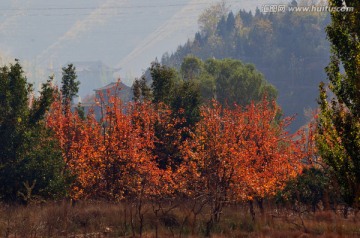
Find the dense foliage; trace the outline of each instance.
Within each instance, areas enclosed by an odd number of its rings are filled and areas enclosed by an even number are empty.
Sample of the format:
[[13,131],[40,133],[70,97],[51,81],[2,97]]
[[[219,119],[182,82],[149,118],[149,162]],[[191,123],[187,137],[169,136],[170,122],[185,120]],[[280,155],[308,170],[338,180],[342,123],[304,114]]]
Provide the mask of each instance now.
[[205,61],[193,56],[188,56],[184,60],[179,71],[174,68],[168,67],[157,62],[153,62],[147,72],[149,77],[144,76],[140,79],[134,81],[133,88],[134,99],[136,102],[145,101],[151,101],[155,104],[163,103],[171,109],[171,119],[181,121],[174,126],[178,130],[182,129],[181,140],[176,142],[175,139],[174,131],[170,131],[158,124],[157,123],[155,133],[161,142],[156,144],[155,152],[162,168],[166,167],[170,161],[177,161],[178,164],[182,159],[179,145],[183,143],[185,139],[189,137],[189,131],[194,131],[196,123],[200,121],[200,104],[211,105],[211,100],[215,99],[220,102],[223,106],[230,107],[236,105],[245,107],[253,102],[259,102],[266,96],[270,101],[275,100],[277,93],[275,88],[265,81],[262,74],[257,71],[253,65],[249,64],[245,64],[238,60],[228,59],[219,60],[211,59]]
[[27,83],[21,65],[17,62],[8,66],[0,68],[0,168],[0,198],[9,201],[13,201],[22,200],[26,202],[33,196],[41,196],[45,198],[51,198],[64,195],[66,191],[66,186],[67,176],[62,174],[63,168],[63,160],[58,142],[53,136],[53,132],[46,128],[43,120],[53,100],[53,89],[50,81],[42,85],[42,90],[39,97],[34,97],[34,93],[31,85]]
[[221,3],[208,8],[199,18],[200,31],[196,33],[194,39],[187,42],[170,55],[165,53],[162,58],[162,63],[172,67],[180,68],[184,58],[189,55],[193,55],[202,59],[214,58],[219,59],[228,58],[239,59],[245,62],[253,63],[259,71],[263,73],[266,79],[278,89],[279,95],[278,101],[286,115],[299,115],[291,127],[297,129],[306,123],[306,118],[303,112],[310,107],[316,107],[317,87],[321,79],[325,77],[324,68],[328,62],[329,48],[324,29],[331,19],[327,13],[301,12],[269,13],[263,13],[258,9],[253,13],[242,10],[238,12],[228,12],[226,7]]
[[[320,153],[325,163],[330,167],[331,173],[340,186],[343,199],[349,206],[360,208],[360,83],[360,10],[360,5],[358,1],[350,1],[345,1],[348,7],[354,7],[354,11],[349,13],[333,12],[331,15],[332,23],[327,28],[328,38],[331,43],[332,52],[331,61],[326,70],[330,84],[326,87],[324,83],[320,85],[320,102],[321,111],[318,132],[318,145]],[[331,90],[333,99],[329,102],[327,99],[327,88]],[[330,1],[331,6],[342,6],[342,1],[335,1]]]
[[103,116],[100,122],[96,121],[94,115],[90,113],[86,120],[81,120],[76,111],[64,114],[61,102],[57,100],[53,105],[52,112],[47,119],[47,125],[53,130],[61,146],[66,167],[76,178],[70,193],[73,199],[100,199],[135,201],[138,207],[144,200],[158,202],[166,198],[180,198],[194,200],[201,199],[201,203],[212,207],[207,227],[208,231],[219,221],[222,208],[231,202],[250,201],[274,196],[276,191],[284,186],[286,181],[300,173],[303,166],[301,161],[308,156],[304,146],[304,137],[296,135],[296,139],[285,131],[289,120],[279,121],[277,117],[279,109],[274,103],[270,103],[264,98],[261,102],[244,107],[236,106],[229,108],[223,107],[216,101],[209,105],[204,105],[199,108],[200,118],[193,127],[186,126],[185,110],[180,108],[175,115],[172,108],[162,102],[155,103],[148,101],[125,105],[115,96],[111,96],[108,102],[99,101]]
[[[204,61],[197,57],[189,55],[184,58],[178,71],[174,68],[155,62],[151,66],[148,71],[148,78],[145,74],[140,80],[135,80],[133,87],[134,95],[138,95],[134,99],[140,98],[142,92],[148,95],[152,95],[152,101],[156,103],[161,101],[168,105],[172,105],[173,110],[177,110],[181,107],[185,109],[187,108],[185,101],[189,102],[197,102],[194,104],[207,103],[214,99],[218,100],[221,104],[232,107],[235,104],[242,106],[248,105],[252,102],[260,102],[265,95],[270,100],[276,100],[277,96],[277,91],[274,86],[270,84],[265,80],[263,75],[251,64],[246,64],[238,60],[228,58],[222,59],[208,59]],[[151,88],[147,87],[147,82],[151,82]],[[151,97],[147,96],[148,100]]]
[[287,202],[292,205],[294,210],[300,210],[301,206],[305,206],[305,208],[314,212],[318,209],[318,206],[321,202],[325,209],[330,209],[330,204],[334,204],[340,202],[338,198],[334,188],[332,188],[330,178],[329,180],[329,175],[325,173],[323,169],[312,167],[310,168],[305,168],[301,175],[295,178],[288,181],[285,187],[282,191],[278,193],[278,202]]

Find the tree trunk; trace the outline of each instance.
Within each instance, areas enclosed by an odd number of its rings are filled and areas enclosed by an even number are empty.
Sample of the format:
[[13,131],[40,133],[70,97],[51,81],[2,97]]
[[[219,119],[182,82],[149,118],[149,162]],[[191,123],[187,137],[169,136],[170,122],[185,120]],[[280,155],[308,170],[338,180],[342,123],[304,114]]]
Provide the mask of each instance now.
[[251,200],[249,200],[248,204],[249,202],[249,207],[251,218],[252,216],[252,221],[255,222],[255,212],[253,204],[253,201]]
[[346,205],[344,206],[343,215],[346,220],[348,217],[348,206]]
[[264,216],[265,211],[264,213],[263,199],[261,198],[257,199],[256,200],[258,205],[262,216]]
[[325,211],[330,210],[329,194],[328,193],[326,190],[327,189],[325,189],[322,201],[323,203],[323,208]]

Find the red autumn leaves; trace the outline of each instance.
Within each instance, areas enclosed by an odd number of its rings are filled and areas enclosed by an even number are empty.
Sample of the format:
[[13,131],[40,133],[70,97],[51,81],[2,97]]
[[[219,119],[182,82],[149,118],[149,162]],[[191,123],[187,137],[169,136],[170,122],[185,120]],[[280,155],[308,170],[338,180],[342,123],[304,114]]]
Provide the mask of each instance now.
[[[215,101],[210,105],[201,107],[201,119],[193,130],[188,130],[190,137],[183,142],[180,135],[186,128],[176,131],[178,120],[171,117],[171,111],[164,106],[155,105],[149,102],[131,104],[124,106],[118,98],[111,98],[108,103],[101,103],[102,118],[99,122],[91,112],[84,121],[74,112],[68,111],[64,112],[59,99],[54,103],[47,119],[47,126],[53,130],[60,143],[67,169],[75,177],[71,190],[71,196],[76,199],[85,198],[105,198],[114,200],[129,199],[140,195],[144,197],[165,197],[182,194],[188,197],[203,195],[215,195],[222,201],[233,201],[250,200],[272,196],[289,179],[301,172],[303,165],[300,161],[307,156],[303,148],[303,136],[296,140],[285,132],[287,121],[277,119],[278,109],[275,103],[270,103],[265,99],[257,104],[252,104],[245,108],[235,106],[231,109],[225,108]],[[155,132],[155,125],[161,125],[171,131],[172,143],[178,141],[182,160],[180,164],[160,169],[154,149],[156,143],[166,144],[166,141],[159,141]]]

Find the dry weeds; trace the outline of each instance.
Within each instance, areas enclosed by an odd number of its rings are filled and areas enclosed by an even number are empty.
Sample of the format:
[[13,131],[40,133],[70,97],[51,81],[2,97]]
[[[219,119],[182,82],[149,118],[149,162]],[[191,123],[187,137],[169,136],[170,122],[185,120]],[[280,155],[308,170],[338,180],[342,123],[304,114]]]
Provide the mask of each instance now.
[[[20,206],[0,205],[0,233],[1,237],[33,238],[38,237],[92,237],[96,238],[109,237],[139,237],[139,220],[136,214],[135,207],[130,204],[118,204],[103,202],[79,202],[73,206],[68,202],[63,201],[27,206]],[[360,237],[360,218],[353,215],[346,219],[332,211],[319,211],[315,213],[307,213],[300,216],[284,209],[280,211],[274,208],[268,209],[263,216],[258,215],[256,221],[253,222],[246,206],[242,205],[235,205],[224,209],[220,223],[215,226],[212,232],[212,238],[235,237],[292,238],[310,238],[317,237],[321,238]],[[144,220],[142,237],[185,237],[192,238],[204,236],[205,225],[208,214],[206,206],[195,218],[185,203],[179,203],[178,205],[167,209],[165,205],[162,211],[155,214],[152,205],[148,204],[144,210]]]

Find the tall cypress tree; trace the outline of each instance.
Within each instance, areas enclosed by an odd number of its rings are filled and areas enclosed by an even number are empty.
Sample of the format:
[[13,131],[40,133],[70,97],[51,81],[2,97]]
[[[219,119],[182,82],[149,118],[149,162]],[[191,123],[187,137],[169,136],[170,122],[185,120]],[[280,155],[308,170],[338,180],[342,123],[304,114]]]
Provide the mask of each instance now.
[[320,86],[320,98],[319,102],[321,109],[319,120],[317,143],[322,158],[329,168],[339,185],[341,194],[344,200],[348,205],[356,208],[360,208],[360,2],[357,0],[329,0],[330,7],[344,7],[343,3],[348,7],[353,7],[353,11],[347,12],[331,12],[331,18],[332,22],[326,29],[328,38],[331,44],[332,50],[331,60],[329,64],[326,68],[327,75],[330,82],[328,88],[333,96],[332,100],[328,102],[327,88],[323,82]]
[[79,89],[80,82],[77,80],[76,69],[74,65],[72,64],[68,64],[68,66],[62,68],[62,82],[61,80],[62,85],[61,89],[63,105],[67,105],[71,104],[74,97],[77,96]]

